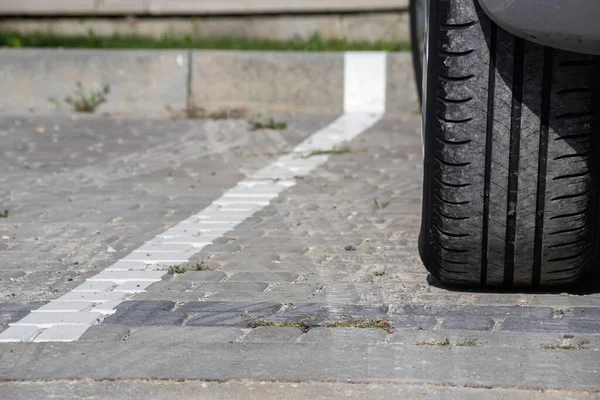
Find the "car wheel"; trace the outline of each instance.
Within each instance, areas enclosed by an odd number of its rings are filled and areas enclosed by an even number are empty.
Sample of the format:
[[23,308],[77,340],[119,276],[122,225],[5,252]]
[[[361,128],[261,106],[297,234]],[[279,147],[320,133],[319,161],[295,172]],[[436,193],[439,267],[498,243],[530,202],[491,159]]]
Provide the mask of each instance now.
[[485,15],[476,0],[430,0],[427,38],[428,54],[423,111],[424,123],[424,186],[422,227],[419,242],[420,257],[432,275],[446,284],[488,287],[547,287],[575,283],[593,267],[597,246],[598,181],[596,144],[600,105],[598,101],[598,57],[563,51],[528,42],[501,29]]

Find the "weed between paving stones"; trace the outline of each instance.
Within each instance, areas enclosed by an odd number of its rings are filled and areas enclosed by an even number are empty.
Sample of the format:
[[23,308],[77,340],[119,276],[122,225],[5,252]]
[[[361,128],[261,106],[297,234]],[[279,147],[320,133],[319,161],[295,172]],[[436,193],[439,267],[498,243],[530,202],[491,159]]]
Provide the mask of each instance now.
[[[266,326],[277,327],[294,327],[299,329],[304,333],[315,327],[319,327],[321,324],[315,323],[316,317],[312,316],[307,318],[299,318],[295,321],[291,322],[287,321],[268,321],[254,317],[245,312],[241,315],[249,328],[266,327]],[[339,321],[329,321],[325,322],[325,326],[329,328],[356,328],[363,329],[368,328],[377,329],[381,329],[389,333],[394,333],[395,329],[390,322],[379,318],[372,319],[370,320],[358,318],[345,318]]]
[[368,328],[381,329],[389,333],[394,333],[395,329],[390,322],[378,317],[370,320],[358,318],[348,318],[333,322],[329,321],[326,324],[327,327],[334,328]]
[[377,210],[381,210],[386,208],[386,207],[390,205],[390,201],[380,201],[376,198],[375,197],[374,202],[377,209]]
[[175,265],[166,267],[166,269],[170,275],[182,274],[189,271],[205,271],[209,270],[208,266],[202,261],[192,265]]
[[8,210],[4,210],[4,212],[0,212],[0,218],[8,218],[9,213]]
[[[101,90],[93,91],[86,95],[83,85],[80,81],[76,81],[76,89],[73,96],[69,95],[64,98],[64,102],[72,107],[73,111],[87,113],[93,113],[101,105],[107,101],[107,96],[110,92],[110,84],[104,84]],[[62,108],[60,102],[55,97],[51,97],[47,99],[58,108]]]
[[301,157],[305,159],[308,158],[315,156],[324,155],[338,155],[347,154],[351,152],[350,148],[346,146],[338,147],[340,146],[336,146],[329,150],[314,150],[309,153],[310,154],[304,155]]
[[585,345],[589,344],[589,340],[581,340],[574,345],[572,344],[543,344],[540,346],[544,349],[563,350],[581,350],[586,349]]
[[249,111],[245,108],[224,108],[210,112],[203,108],[194,106],[184,109],[180,111],[172,109],[169,105],[164,108],[170,113],[172,120],[187,119],[200,119],[213,120],[236,119],[243,119],[247,117]]
[[298,328],[304,333],[308,332],[314,325],[310,324],[317,318],[315,316],[305,319],[298,319],[293,322],[279,322],[267,321],[251,316],[249,313],[245,312],[241,315],[249,328],[253,328],[270,326],[275,327],[291,327]]
[[248,120],[249,126],[248,130],[252,131],[269,129],[274,130],[283,130],[287,129],[287,122],[277,122],[272,118],[267,119],[269,120],[264,121],[257,119]]
[[452,344],[447,337],[443,340],[439,341],[420,342],[416,342],[415,345],[420,346],[446,346],[469,347],[474,347],[478,346],[477,339],[469,338],[464,339]]

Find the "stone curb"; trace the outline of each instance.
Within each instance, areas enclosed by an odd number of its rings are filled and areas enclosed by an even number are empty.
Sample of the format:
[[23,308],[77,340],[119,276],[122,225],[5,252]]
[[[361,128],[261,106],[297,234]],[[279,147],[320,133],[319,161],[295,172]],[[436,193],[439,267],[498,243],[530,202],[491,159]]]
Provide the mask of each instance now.
[[[62,99],[75,93],[77,81],[81,82],[86,92],[98,90],[107,83],[111,89],[106,102],[96,110],[101,113],[156,116],[174,114],[185,115],[184,111],[196,107],[211,111],[227,111],[243,109],[250,113],[272,112],[299,113],[342,113],[344,104],[344,67],[345,53],[259,52],[225,51],[152,50],[4,49],[0,51],[3,62],[0,66],[0,112],[7,113],[33,112],[42,114],[73,111]],[[386,113],[416,112],[418,108],[413,79],[411,55],[407,53],[387,53]],[[48,98],[58,99],[62,105],[59,110]]]

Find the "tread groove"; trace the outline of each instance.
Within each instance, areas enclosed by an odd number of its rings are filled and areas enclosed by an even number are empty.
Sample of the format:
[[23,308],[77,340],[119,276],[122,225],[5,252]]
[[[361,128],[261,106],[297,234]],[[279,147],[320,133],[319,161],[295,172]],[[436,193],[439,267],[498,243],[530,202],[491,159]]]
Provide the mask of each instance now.
[[476,76],[473,74],[462,76],[448,76],[440,74],[439,76],[438,74],[439,79],[443,81],[454,82],[461,82],[466,81],[471,79]]
[[441,28],[447,30],[460,30],[465,29],[477,24],[479,22],[475,20],[466,23],[456,24],[440,24]]
[[445,144],[452,145],[462,145],[470,143],[471,141],[470,139],[459,141],[453,141],[445,139],[439,136],[436,136],[436,139],[440,141]]
[[532,286],[535,288],[539,287],[541,280],[543,249],[544,227],[546,186],[549,129],[551,102],[552,76],[552,59],[553,53],[552,48],[544,47],[544,63],[542,79],[542,99],[540,121],[539,140],[537,194],[534,233],[534,253],[532,276]]
[[505,252],[504,286],[512,286],[514,279],[516,242],[516,234],[518,190],[518,184],[521,124],[523,85],[524,63],[524,50],[525,44],[523,39],[515,37],[514,42],[515,49],[512,88],[512,96],[510,138],[509,167],[508,180],[507,203],[506,229]]
[[472,99],[473,101],[473,97],[470,97],[462,99],[451,99],[440,96],[438,96],[438,100],[448,104],[463,104],[471,101]]
[[486,125],[486,140],[485,144],[486,148],[485,155],[484,180],[483,214],[482,227],[482,248],[480,272],[480,285],[484,288],[487,284],[488,255],[489,237],[490,201],[492,155],[493,142],[492,137],[494,126],[494,100],[495,78],[495,72],[497,40],[497,26],[491,22],[490,33],[490,60],[488,70],[488,94],[487,105],[488,109]]
[[439,55],[445,57],[459,57],[466,56],[474,52],[476,50],[474,49],[468,49],[470,50],[462,51],[452,51],[440,50]]

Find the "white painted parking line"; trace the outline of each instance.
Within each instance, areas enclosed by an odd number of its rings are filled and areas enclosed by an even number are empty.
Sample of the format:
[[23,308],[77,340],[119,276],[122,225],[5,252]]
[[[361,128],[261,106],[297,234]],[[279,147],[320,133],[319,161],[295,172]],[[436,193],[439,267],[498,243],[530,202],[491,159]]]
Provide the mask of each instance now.
[[[344,114],[330,124],[315,133],[294,148],[291,154],[281,156],[269,165],[240,182],[203,210],[160,234],[95,276],[88,278],[84,284],[25,317],[0,334],[0,342],[28,341],[76,341],[90,325],[101,322],[107,315],[112,314],[120,303],[145,290],[150,284],[160,281],[166,272],[166,264],[181,264],[189,261],[192,256],[266,206],[284,191],[294,186],[297,179],[307,175],[328,160],[328,154],[312,154],[316,151],[328,151],[345,145],[376,123],[385,111],[386,66],[387,60],[385,53],[352,53],[345,54],[344,81]],[[81,303],[81,308],[71,303]]]

